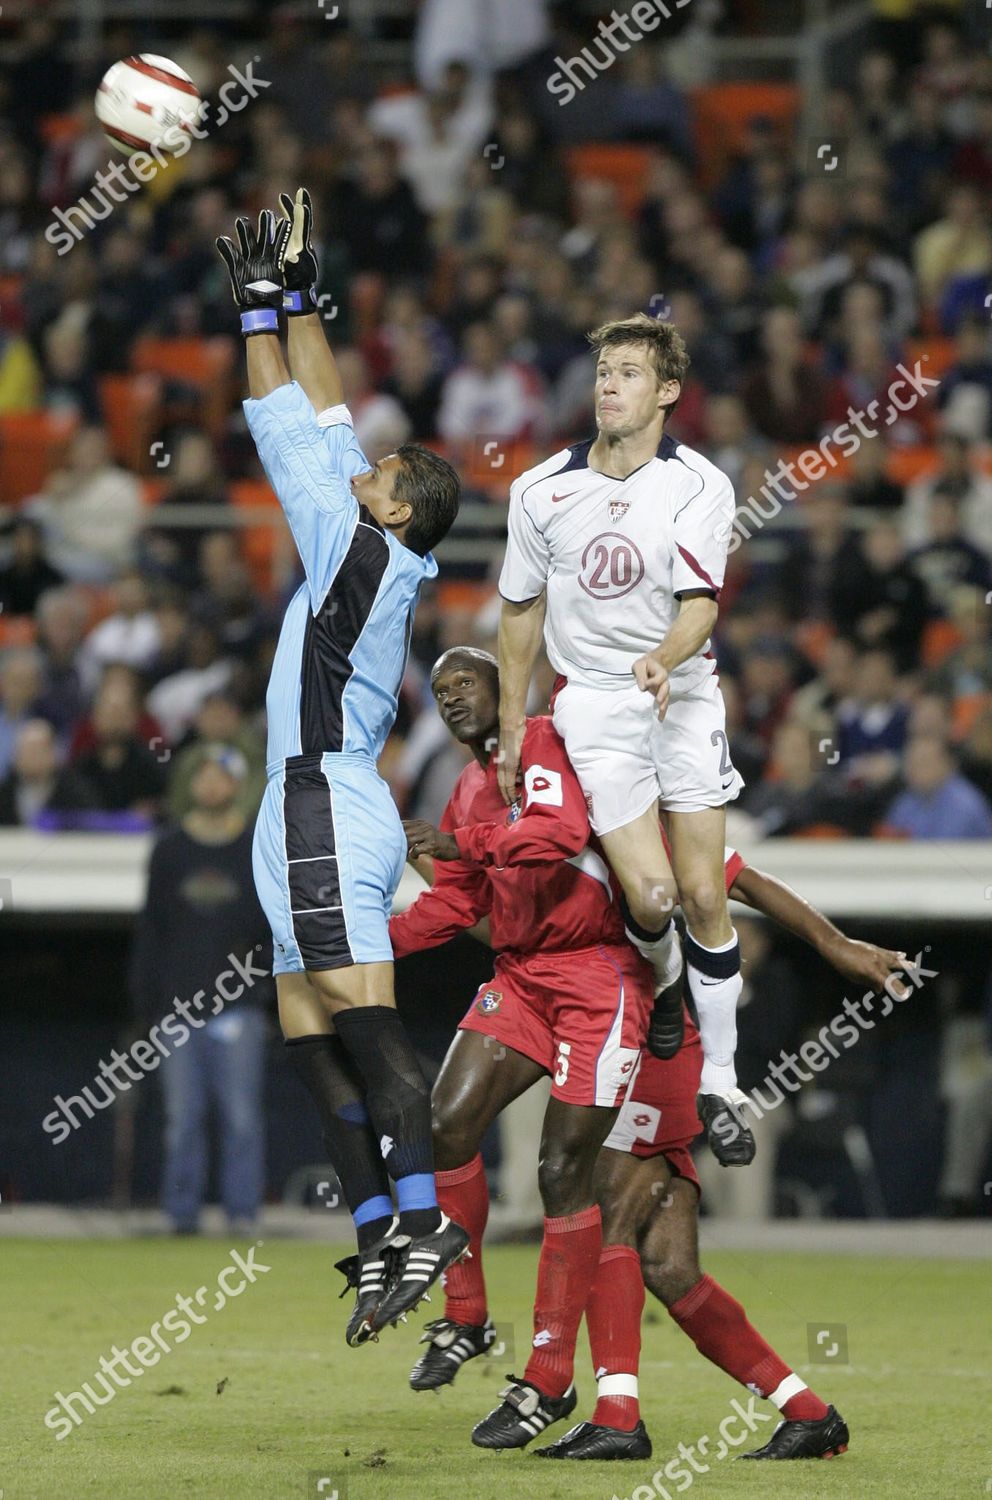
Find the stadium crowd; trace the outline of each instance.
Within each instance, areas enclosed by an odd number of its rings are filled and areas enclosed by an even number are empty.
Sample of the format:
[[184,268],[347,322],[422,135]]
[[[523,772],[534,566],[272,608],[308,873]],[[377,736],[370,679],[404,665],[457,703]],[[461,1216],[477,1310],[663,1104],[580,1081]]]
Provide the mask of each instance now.
[[[149,26],[113,27],[81,71],[43,5],[6,35],[0,66],[0,417],[32,412],[67,418],[72,432],[33,495],[0,495],[6,517],[0,568],[0,824],[130,827],[185,811],[199,743],[236,744],[249,766],[243,793],[249,811],[264,779],[264,688],[282,608],[298,577],[291,543],[281,534],[260,575],[236,526],[160,523],[148,501],[233,515],[232,486],[260,475],[240,411],[235,315],[213,238],[303,180],[316,197],[326,306],[359,436],[372,461],[409,437],[441,446],[465,469],[469,496],[499,507],[519,454],[550,453],[590,432],[592,372],[585,331],[638,308],[673,320],[687,339],[693,370],[670,429],[732,475],[746,539],[732,554],[716,644],[734,759],[748,783],[738,806],[764,836],[815,832],[917,838],[992,838],[992,57],[971,45],[952,8],[877,30],[850,73],[825,92],[822,143],[843,142],[834,176],[796,117],[756,114],[740,124],[738,150],[714,165],[693,122],[691,94],[719,6],[691,12],[624,53],[565,108],[547,92],[549,71],[588,42],[581,19],[533,0],[513,0],[514,28],[481,55],[471,27],[474,4],[423,8],[412,74],[377,77],[361,65],[355,34],[276,5],[244,43],[266,88],[238,114],[59,253],[51,230],[88,192],[110,153],[91,112],[94,82],[117,56],[168,49],[212,98],[234,59],[207,26],[166,43]],[[496,618],[494,572],[468,586],[441,548],[442,578],[419,612],[400,718],[382,767],[407,815],[436,816],[460,762],[432,709],[427,674],[440,649],[460,641],[491,644]],[[146,336],[230,341],[229,398],[217,417],[167,381],[146,452],[126,448],[107,404],[123,397],[137,343]],[[815,484],[797,478],[768,514],[758,503],[777,464],[811,452],[858,413],[860,441]],[[637,200],[575,153],[581,141],[627,144],[644,174]],[[477,485],[482,439],[507,466]],[[938,377],[933,385],[898,383],[919,369]]]

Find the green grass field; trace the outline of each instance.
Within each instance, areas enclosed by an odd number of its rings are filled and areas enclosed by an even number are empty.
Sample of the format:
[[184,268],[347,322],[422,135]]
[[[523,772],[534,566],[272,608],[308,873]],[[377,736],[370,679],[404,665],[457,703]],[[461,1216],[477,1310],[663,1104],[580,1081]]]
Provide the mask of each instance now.
[[[267,1240],[255,1258],[271,1268],[219,1311],[211,1310],[216,1279],[230,1258],[228,1240],[0,1241],[6,1376],[0,1435],[0,1494],[5,1499],[175,1500],[183,1496],[270,1500],[386,1500],[612,1500],[650,1500],[653,1474],[686,1445],[716,1431],[736,1396],[746,1408],[749,1395],[703,1359],[658,1306],[649,1300],[641,1373],[642,1407],[655,1449],[651,1462],[618,1464],[550,1464],[523,1453],[490,1454],[471,1447],[471,1425],[494,1405],[503,1374],[524,1371],[530,1334],[529,1305],[537,1252],[531,1247],[496,1248],[487,1260],[493,1314],[516,1341],[514,1352],[466,1366],[453,1389],[416,1395],[405,1384],[418,1340],[412,1322],[362,1350],[348,1350],[342,1338],[347,1302],[335,1300],[339,1279],[327,1248],[295,1241]],[[710,1256],[708,1269],[744,1302],[753,1322],[807,1380],[841,1408],[853,1430],[850,1452],[830,1462],[755,1466],[725,1459],[692,1481],[669,1481],[670,1494],[691,1490],[700,1499],[828,1496],[950,1500],[992,1493],[989,1271],[982,1263],[734,1253]],[[210,1288],[208,1320],[61,1441],[43,1423],[56,1393],[79,1390],[114,1344],[123,1349],[203,1284]],[[809,1364],[806,1326],[846,1324],[849,1363]],[[583,1332],[578,1361],[579,1417],[590,1413],[595,1391]]]

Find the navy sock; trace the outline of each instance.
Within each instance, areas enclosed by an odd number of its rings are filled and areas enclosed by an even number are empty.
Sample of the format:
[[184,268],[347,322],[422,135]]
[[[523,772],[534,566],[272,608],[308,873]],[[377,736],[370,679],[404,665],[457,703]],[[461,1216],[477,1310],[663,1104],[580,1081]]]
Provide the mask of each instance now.
[[430,1091],[405,1029],[393,1006],[352,1007],[335,1014],[337,1034],[364,1082],[366,1106],[388,1174],[395,1180],[401,1232],[419,1236],[432,1231],[442,1222],[433,1180]]

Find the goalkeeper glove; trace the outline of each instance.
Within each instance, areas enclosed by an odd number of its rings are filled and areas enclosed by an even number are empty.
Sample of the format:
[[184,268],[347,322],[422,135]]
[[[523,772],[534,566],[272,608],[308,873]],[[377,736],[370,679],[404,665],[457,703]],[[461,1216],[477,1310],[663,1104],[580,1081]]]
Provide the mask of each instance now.
[[294,201],[286,194],[280,194],[280,202],[285,218],[280,222],[286,226],[288,231],[283,241],[279,262],[285,289],[283,307],[289,317],[313,312],[317,309],[316,286],[319,275],[318,263],[311,241],[313,210],[310,194],[305,188],[299,188]]
[[246,337],[259,333],[274,333],[278,331],[278,312],[283,299],[280,259],[283,247],[291,231],[291,225],[264,209],[259,215],[257,230],[253,230],[247,218],[240,218],[235,222],[239,245],[226,237],[219,237],[215,244],[229,271],[235,303],[241,311],[242,332]]

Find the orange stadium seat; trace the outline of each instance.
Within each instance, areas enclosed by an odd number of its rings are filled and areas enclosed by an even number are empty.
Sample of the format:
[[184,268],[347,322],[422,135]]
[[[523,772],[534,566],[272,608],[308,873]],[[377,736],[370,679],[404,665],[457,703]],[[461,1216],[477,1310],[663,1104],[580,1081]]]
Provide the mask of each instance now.
[[61,461],[67,444],[78,424],[78,419],[72,414],[40,412],[9,413],[0,417],[0,503],[16,503],[38,492],[43,486],[48,475]]
[[954,338],[932,336],[907,341],[905,353],[905,362],[911,369],[918,359],[923,367],[923,373],[930,378],[942,378],[955,361],[956,355],[956,346]]
[[588,178],[608,181],[616,188],[621,209],[629,217],[635,216],[643,200],[651,154],[648,148],[630,144],[612,145],[604,142],[569,147],[565,154],[569,174],[573,181]]
[[114,456],[119,463],[138,472],[144,472],[153,466],[150,454],[150,443],[159,421],[162,392],[160,379],[151,373],[139,375],[127,374],[106,375],[101,378],[99,388],[102,413]]
[[272,524],[264,522],[249,525],[241,529],[244,557],[255,582],[262,592],[268,594],[272,587],[272,567],[275,550],[276,528],[281,518],[281,509],[274,493],[267,482],[258,479],[233,482],[229,491],[232,504],[239,507],[268,507],[273,511]]
[[798,115],[801,96],[799,88],[784,83],[730,82],[705,86],[692,92],[695,143],[704,185],[710,188],[718,181],[732,156],[741,149],[750,121],[760,115],[776,123],[784,136],[791,133]]
[[0,649],[19,648],[35,645],[37,637],[37,623],[32,617],[22,616],[9,616],[0,614]]
[[162,380],[193,394],[196,400],[191,405],[188,396],[167,394],[163,420],[199,419],[215,438],[221,434],[227,417],[234,389],[234,371],[236,348],[232,341],[224,337],[202,338],[162,338],[147,336],[139,340],[133,352],[132,365],[135,372],[157,374]]
[[932,472],[939,466],[939,458],[935,449],[929,445],[890,449],[887,466],[887,473],[890,478],[900,484],[907,485]]

